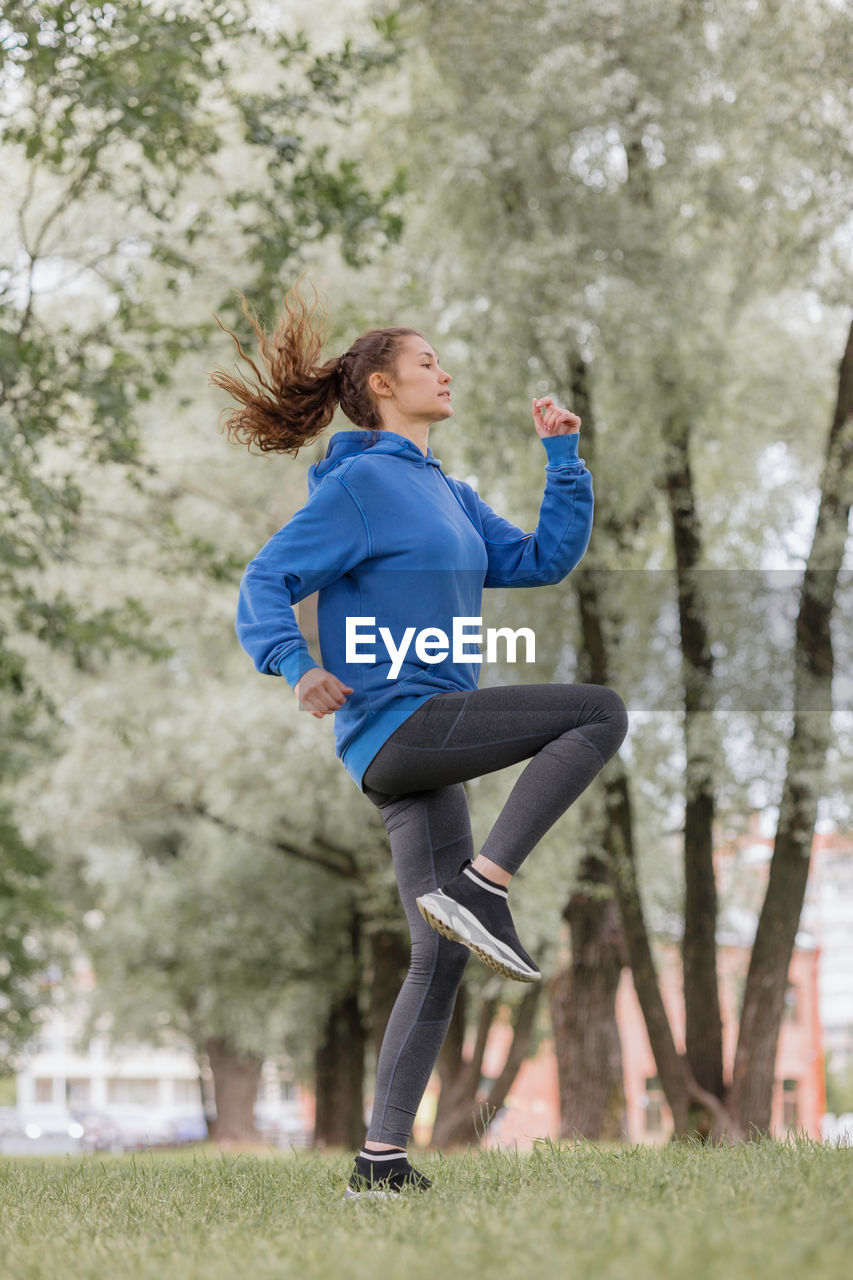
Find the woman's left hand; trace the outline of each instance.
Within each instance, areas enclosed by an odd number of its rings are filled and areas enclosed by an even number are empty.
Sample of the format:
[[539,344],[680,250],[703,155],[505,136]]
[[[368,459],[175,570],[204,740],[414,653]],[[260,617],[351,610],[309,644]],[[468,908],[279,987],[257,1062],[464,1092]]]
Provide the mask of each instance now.
[[569,410],[559,407],[549,395],[540,399],[532,399],[532,410],[535,428],[539,437],[576,433],[580,431],[581,419]]

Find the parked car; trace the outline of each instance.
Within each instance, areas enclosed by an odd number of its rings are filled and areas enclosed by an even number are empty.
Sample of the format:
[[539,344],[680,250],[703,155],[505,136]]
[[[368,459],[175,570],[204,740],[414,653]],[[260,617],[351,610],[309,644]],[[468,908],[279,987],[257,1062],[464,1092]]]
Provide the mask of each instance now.
[[124,1149],[120,1130],[114,1118],[104,1113],[90,1110],[75,1110],[73,1113],[76,1120],[83,1126],[85,1150],[90,1151],[103,1151],[116,1154],[121,1153]]
[[86,1151],[84,1127],[69,1110],[59,1107],[44,1107],[21,1111],[16,1108],[4,1108],[3,1124],[0,1128],[0,1154],[9,1155],[75,1154]]
[[46,1107],[22,1109],[10,1107],[0,1109],[0,1154],[18,1155],[69,1154],[103,1151],[115,1154],[152,1147],[171,1147],[204,1140],[207,1136],[207,1125],[203,1114],[165,1115],[146,1107],[125,1107],[104,1112],[85,1110],[70,1111],[59,1107]]
[[110,1140],[110,1149],[133,1150],[180,1145],[188,1139],[178,1135],[184,1124],[185,1118],[162,1113],[150,1107],[129,1105],[119,1108],[111,1108],[109,1114],[103,1117],[113,1129],[116,1136]]

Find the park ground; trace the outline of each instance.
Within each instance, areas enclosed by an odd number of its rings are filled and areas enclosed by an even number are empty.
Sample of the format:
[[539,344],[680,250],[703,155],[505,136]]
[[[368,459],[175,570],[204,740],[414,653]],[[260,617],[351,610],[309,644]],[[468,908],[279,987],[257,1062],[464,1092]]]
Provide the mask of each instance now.
[[525,1280],[554,1276],[595,1280],[744,1280],[755,1277],[847,1280],[853,1257],[853,1150],[793,1139],[722,1148],[693,1145],[604,1149],[588,1143],[537,1146],[530,1154],[496,1151],[424,1156],[416,1163],[434,1179],[434,1190],[378,1202],[342,1202],[341,1195],[352,1159],[346,1155],[220,1153],[209,1150],[174,1153],[153,1151],[122,1157],[0,1158],[0,1270],[4,1280],[136,1280],[226,1280],[235,1277],[339,1280],[346,1277]]

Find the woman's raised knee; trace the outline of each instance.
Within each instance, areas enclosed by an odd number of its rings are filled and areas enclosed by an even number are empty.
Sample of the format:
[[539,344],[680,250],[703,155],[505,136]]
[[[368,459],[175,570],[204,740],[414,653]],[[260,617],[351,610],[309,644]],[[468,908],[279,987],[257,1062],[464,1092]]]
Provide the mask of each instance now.
[[608,757],[616,752],[626,736],[629,725],[627,708],[618,693],[608,686],[592,686],[596,689],[597,721],[602,728],[606,726],[608,731]]

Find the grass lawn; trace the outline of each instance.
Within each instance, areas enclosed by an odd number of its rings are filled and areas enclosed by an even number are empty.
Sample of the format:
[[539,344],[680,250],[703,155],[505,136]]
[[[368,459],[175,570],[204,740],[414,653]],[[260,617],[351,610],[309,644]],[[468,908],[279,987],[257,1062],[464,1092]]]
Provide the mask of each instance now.
[[415,1163],[435,1180],[432,1192],[407,1192],[391,1201],[344,1203],[341,1197],[351,1158],[300,1154],[249,1155],[152,1152],[122,1157],[0,1158],[0,1274],[4,1280],[122,1280],[126,1277],[175,1280],[287,1277],[327,1280],[349,1277],[452,1280],[456,1277],[519,1280],[556,1276],[600,1280],[686,1280],[802,1277],[806,1280],[847,1280],[853,1264],[853,1150],[794,1141],[707,1149],[696,1146],[606,1149],[590,1144],[540,1145],[530,1154],[493,1152],[421,1157]]

